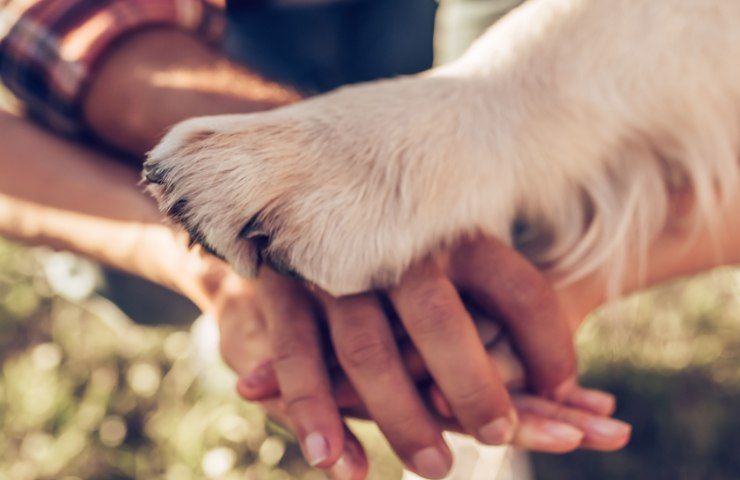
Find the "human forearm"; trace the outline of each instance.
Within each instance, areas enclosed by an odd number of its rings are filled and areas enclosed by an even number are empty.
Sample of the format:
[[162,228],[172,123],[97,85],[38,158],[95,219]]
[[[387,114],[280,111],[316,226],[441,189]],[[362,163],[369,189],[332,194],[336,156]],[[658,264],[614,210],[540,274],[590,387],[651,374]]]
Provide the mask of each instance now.
[[162,224],[160,215],[152,201],[138,187],[138,173],[105,156],[58,139],[26,121],[0,112],[0,172],[0,234],[28,243],[49,245],[81,253],[107,264],[164,285],[188,296],[198,303],[203,303],[204,297],[196,272],[196,256],[186,248],[184,239],[178,238],[172,229]]
[[[740,216],[728,209],[717,219],[721,229],[713,233],[706,227],[695,232],[689,228],[674,228],[665,230],[652,246],[648,252],[644,278],[640,278],[639,271],[636,264],[629,266],[633,274],[625,280],[624,293],[629,293],[675,279],[699,273],[716,267],[740,264]],[[593,275],[558,291],[563,306],[574,328],[578,327],[588,314],[603,304],[607,299],[605,281],[597,275]]]
[[109,54],[93,80],[83,105],[85,121],[99,137],[128,153],[140,155],[152,148],[168,128],[179,121],[195,116],[265,110],[297,100],[299,96],[292,90],[267,81],[246,69],[231,62],[193,35],[171,29],[162,28],[142,31],[128,38]]

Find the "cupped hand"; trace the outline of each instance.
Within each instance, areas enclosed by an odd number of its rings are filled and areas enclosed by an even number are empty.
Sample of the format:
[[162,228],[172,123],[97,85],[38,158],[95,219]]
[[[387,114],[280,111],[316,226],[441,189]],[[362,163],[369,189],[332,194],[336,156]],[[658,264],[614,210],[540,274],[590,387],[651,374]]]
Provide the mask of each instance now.
[[[203,308],[215,318],[219,326],[221,354],[226,364],[242,379],[257,371],[257,377],[268,384],[278,386],[273,374],[266,376],[258,373],[264,371],[265,359],[274,358],[271,342],[268,335],[267,324],[253,281],[241,278],[216,259],[207,259],[208,264],[203,271],[204,287],[208,301]],[[338,479],[365,479],[368,469],[368,462],[361,444],[346,426],[343,420],[339,418],[337,443],[341,447],[341,452],[328,469],[331,476]],[[291,403],[282,398],[270,396],[260,400],[260,403],[272,419],[293,430],[297,437],[303,439],[304,452],[309,459],[317,447],[306,439],[301,424],[293,421]],[[291,293],[282,290],[273,294],[281,296]]]
[[[524,448],[556,452],[579,448],[615,449],[623,446],[629,435],[628,425],[605,418],[613,412],[612,397],[577,387],[571,329],[559,311],[557,297],[544,278],[517,253],[494,240],[474,240],[412,267],[397,288],[390,291],[334,299],[320,292],[312,294],[303,285],[264,268],[256,288],[272,350],[271,360],[240,381],[240,392],[247,399],[265,399],[279,392],[306,456],[312,465],[325,468],[335,464],[342,455],[345,435],[339,407],[351,413],[366,414],[378,424],[401,459],[413,471],[429,478],[441,478],[450,469],[452,458],[440,434],[445,427],[467,432],[487,444],[513,443]],[[500,364],[490,359],[469,312],[470,307],[500,321],[511,336],[515,349],[524,361],[528,391],[544,396],[518,395],[512,400]],[[320,332],[325,319],[338,361],[348,380],[333,381],[327,370],[326,345]],[[400,331],[406,331],[411,341],[404,352],[397,347]],[[428,396],[421,394],[416,381],[434,384]],[[426,406],[429,397],[436,408],[434,413]],[[445,421],[438,416],[454,417],[454,422]],[[400,321],[395,327],[392,320],[396,313]]]

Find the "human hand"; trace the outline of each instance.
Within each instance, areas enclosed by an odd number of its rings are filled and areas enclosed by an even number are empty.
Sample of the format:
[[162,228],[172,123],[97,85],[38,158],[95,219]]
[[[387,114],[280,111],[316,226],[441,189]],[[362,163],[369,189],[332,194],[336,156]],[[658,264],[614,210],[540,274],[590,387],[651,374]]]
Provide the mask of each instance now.
[[[612,414],[614,402],[610,396],[576,387],[571,334],[568,324],[559,315],[555,294],[537,272],[512,251],[493,241],[469,242],[412,270],[388,296],[418,350],[400,353],[380,295],[366,294],[336,300],[320,292],[313,298],[300,283],[284,278],[265,268],[261,271],[259,288],[274,354],[273,363],[263,366],[240,382],[240,394],[249,399],[265,399],[280,393],[310,462],[321,467],[332,465],[342,450],[342,431],[338,406],[352,412],[368,413],[379,425],[402,460],[413,471],[432,478],[442,477],[451,464],[450,454],[441,437],[441,422],[428,411],[411,375],[423,381],[425,363],[439,388],[433,386],[431,396],[437,412],[449,417],[452,412],[462,425],[443,421],[445,427],[466,431],[491,444],[513,443],[524,448],[563,452],[579,447],[610,449],[622,447],[629,435],[629,426],[602,417]],[[502,377],[483,347],[471,319],[457,293],[456,286],[486,311],[493,312],[506,323],[520,352],[531,352],[526,365],[530,378],[528,384],[535,391],[549,395],[552,401],[519,395],[512,403]],[[325,312],[338,360],[351,382],[328,378],[318,320]],[[492,439],[479,430],[497,416],[508,421],[505,431],[495,431]],[[494,275],[481,271],[481,265],[497,267]],[[534,325],[531,330],[524,329],[524,321]],[[468,389],[474,393],[461,395]]]
[[[225,264],[216,258],[198,251],[197,246],[191,253],[182,270],[187,273],[181,277],[191,291],[199,291],[192,298],[202,309],[216,320],[220,334],[220,349],[223,360],[240,378],[260,368],[264,361],[273,357],[265,316],[265,310],[255,281],[238,276]],[[343,422],[340,422],[342,453],[327,471],[333,478],[343,479],[365,478],[368,468],[367,460],[361,444]],[[267,398],[259,402],[269,416],[300,437],[290,418],[290,405],[280,398]],[[292,293],[281,288],[272,291],[273,296],[284,298],[288,304],[292,301]]]
[[[324,312],[320,294],[314,295],[302,283],[288,279],[265,268],[257,282],[238,277],[224,262],[201,252],[199,246],[188,250],[185,235],[179,235],[160,225],[152,225],[141,236],[132,265],[146,265],[151,278],[184,294],[219,321],[223,356],[229,365],[244,379],[249,371],[264,371],[264,360],[273,359],[278,374],[260,375],[263,393],[271,388],[273,392],[261,397],[254,391],[245,390],[245,381],[240,382],[240,392],[246,397],[270,399],[276,395],[279,377],[281,399],[263,403],[271,414],[293,428],[309,461],[323,468],[330,468],[338,478],[363,478],[367,467],[367,461],[358,442],[343,425],[340,413],[374,419],[394,429],[394,415],[401,416],[412,408],[411,414],[423,416],[426,424],[403,431],[393,430],[394,447],[412,470],[420,471],[403,447],[423,444],[430,429],[436,435],[443,427],[461,430],[462,426],[428,412],[417,392],[416,383],[421,383],[424,392],[429,381],[423,358],[411,347],[400,352],[407,366],[392,364],[404,383],[396,385],[386,377],[375,386],[372,376],[373,358],[352,365],[359,373],[361,388],[354,389],[349,380],[336,374],[330,378],[326,372],[325,349],[320,334]],[[604,448],[603,444],[590,443],[589,438],[600,438],[591,424],[598,425],[600,420],[586,411],[576,419],[577,414],[554,403],[523,403],[518,395],[513,401],[521,422],[512,439],[514,444],[524,448],[552,451],[566,451],[580,446]],[[363,311],[352,305],[339,305],[344,313],[361,322],[354,331],[352,322],[344,322],[347,333],[363,333]],[[308,434],[319,431],[329,439],[329,457],[317,454],[316,443],[308,445]],[[499,362],[494,365],[501,370],[503,379],[509,383],[519,370],[509,363]],[[597,396],[596,414],[608,414],[613,404],[609,397]],[[438,413],[444,413],[444,395],[429,393]],[[579,400],[594,398],[586,392],[576,390],[568,402],[577,406]],[[397,398],[398,391],[407,393],[406,399],[388,403],[389,398]],[[576,431],[568,423],[578,420]],[[625,434],[615,442],[624,443]],[[390,345],[395,349],[395,336]],[[337,337],[336,325],[332,334]]]

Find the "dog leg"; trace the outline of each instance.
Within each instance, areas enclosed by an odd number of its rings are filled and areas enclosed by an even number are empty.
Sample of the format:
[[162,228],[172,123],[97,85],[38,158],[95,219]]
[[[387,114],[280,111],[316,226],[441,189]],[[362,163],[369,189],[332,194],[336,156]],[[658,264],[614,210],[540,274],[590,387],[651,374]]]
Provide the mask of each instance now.
[[262,261],[299,275],[336,295],[392,285],[410,263],[464,235],[480,232],[507,240],[517,219],[537,232],[536,241],[527,242],[532,260],[565,282],[599,270],[608,272],[618,285],[624,260],[641,252],[666,225],[671,178],[682,177],[695,195],[697,221],[711,221],[717,209],[735,202],[740,128],[740,3],[720,0],[530,0],[490,30],[459,61],[423,75],[350,87],[268,113],[199,118],[177,125],[150,155],[145,174],[164,211],[191,231],[193,238],[220,254],[246,275]]

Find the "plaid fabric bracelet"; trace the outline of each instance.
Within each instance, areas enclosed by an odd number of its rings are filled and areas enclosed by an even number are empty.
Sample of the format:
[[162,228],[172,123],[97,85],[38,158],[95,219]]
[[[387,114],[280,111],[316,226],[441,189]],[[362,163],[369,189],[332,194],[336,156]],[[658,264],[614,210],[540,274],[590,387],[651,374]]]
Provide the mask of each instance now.
[[0,77],[5,85],[24,103],[28,113],[62,133],[70,135],[79,135],[86,131],[82,117],[81,103],[90,80],[101,60],[115,43],[128,34],[142,28],[154,26],[167,26],[179,28],[198,35],[210,43],[220,40],[224,26],[223,12],[204,0],[0,0],[0,69]]

